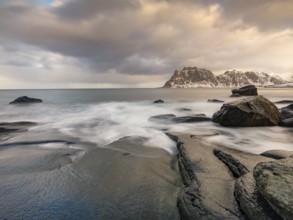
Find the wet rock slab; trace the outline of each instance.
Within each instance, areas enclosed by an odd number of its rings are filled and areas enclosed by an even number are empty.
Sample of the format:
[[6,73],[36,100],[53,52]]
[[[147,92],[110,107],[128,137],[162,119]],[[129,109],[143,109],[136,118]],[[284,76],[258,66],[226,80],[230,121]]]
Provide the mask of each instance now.
[[266,151],[260,154],[260,155],[271,158],[279,160],[280,159],[284,159],[290,157],[292,154],[293,156],[293,151],[279,150],[268,150],[270,151]]
[[283,160],[261,163],[256,166],[253,173],[256,183],[257,187],[261,194],[276,212],[284,219],[292,219],[293,213],[293,158],[283,159]]

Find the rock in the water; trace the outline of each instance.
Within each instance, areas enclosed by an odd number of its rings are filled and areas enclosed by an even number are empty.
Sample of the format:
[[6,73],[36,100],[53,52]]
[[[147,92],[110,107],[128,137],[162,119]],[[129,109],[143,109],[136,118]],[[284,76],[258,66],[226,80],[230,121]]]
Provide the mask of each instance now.
[[177,117],[172,119],[173,122],[178,123],[187,123],[200,122],[211,121],[212,119],[208,117],[204,116],[185,116],[183,117]]
[[283,100],[275,102],[277,104],[289,104],[293,103],[293,100]]
[[169,122],[169,124],[172,120],[172,119],[176,118],[176,115],[172,114],[161,114],[163,115],[159,115],[151,116],[149,119],[149,121],[153,121],[164,122]]
[[293,127],[293,104],[291,104],[287,106],[280,109],[280,125],[283,126],[289,127]]
[[208,99],[208,102],[219,103],[223,103],[224,101],[216,99]]
[[164,103],[164,100],[160,99],[156,100],[152,103],[157,104]]
[[293,159],[291,158],[270,162],[260,163],[255,167],[253,173],[256,183],[258,189],[262,195],[266,200],[272,207],[282,218],[287,220],[292,219],[293,213]]
[[9,103],[10,104],[23,104],[38,103],[42,103],[42,100],[41,99],[33,98],[25,96],[22,96]]
[[232,92],[232,97],[238,97],[239,95],[242,96],[254,96],[258,95],[257,90],[257,88],[253,85],[249,85],[242,87],[238,89],[233,89]]
[[151,116],[149,119],[149,121],[154,121],[168,123],[189,123],[200,122],[211,121],[211,118],[207,117],[203,114],[194,115],[190,116],[176,117],[176,115],[172,114],[163,114],[161,115]]
[[279,112],[276,106],[271,102],[267,99],[262,96],[255,96],[257,97],[252,97],[234,101],[229,103],[224,104],[218,112],[214,113],[213,118],[213,122],[221,124],[223,126],[247,127],[248,126],[271,126],[278,125],[280,120]]
[[280,159],[284,159],[290,157],[291,154],[292,156],[293,152],[293,151],[279,150],[268,150],[270,151],[266,151],[260,154],[260,155],[271,158],[279,160]]
[[192,109],[186,108],[180,108],[177,110],[182,111],[192,111]]
[[263,197],[261,196],[256,187],[255,181],[253,177],[252,173],[249,173],[244,175],[238,179],[237,180],[235,184],[235,197],[239,204],[240,208],[248,218],[248,219],[253,220],[276,220],[281,219],[273,210]]

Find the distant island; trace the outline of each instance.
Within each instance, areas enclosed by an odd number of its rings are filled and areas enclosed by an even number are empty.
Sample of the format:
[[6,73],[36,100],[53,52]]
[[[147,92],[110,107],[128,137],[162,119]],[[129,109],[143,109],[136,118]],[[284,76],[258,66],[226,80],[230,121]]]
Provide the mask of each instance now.
[[216,76],[209,70],[204,68],[190,67],[185,67],[180,71],[176,70],[170,79],[164,84],[163,88],[194,88],[203,87],[212,88],[233,87],[237,87],[252,84],[258,87],[289,87],[293,86],[293,83],[291,83],[277,75],[272,75],[265,73],[261,73],[250,71],[243,72],[235,70],[227,71],[220,75]]

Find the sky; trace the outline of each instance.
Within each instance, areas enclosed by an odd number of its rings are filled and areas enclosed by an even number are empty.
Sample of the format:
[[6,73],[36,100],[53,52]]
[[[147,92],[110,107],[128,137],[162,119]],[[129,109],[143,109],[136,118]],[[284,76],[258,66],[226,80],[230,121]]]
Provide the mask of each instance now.
[[0,89],[76,88],[110,88],[139,87],[160,87],[170,78],[175,69],[179,70],[186,66],[193,66],[209,69],[216,74],[220,74],[227,70],[236,69],[278,74],[282,77],[289,78],[293,76],[293,0],[148,0],[25,0],[0,0]]

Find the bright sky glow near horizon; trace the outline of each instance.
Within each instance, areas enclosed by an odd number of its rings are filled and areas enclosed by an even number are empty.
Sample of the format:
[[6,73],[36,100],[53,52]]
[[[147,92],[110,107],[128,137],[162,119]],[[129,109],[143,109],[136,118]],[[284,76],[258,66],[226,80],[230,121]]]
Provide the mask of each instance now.
[[218,74],[230,69],[248,70],[278,74],[283,77],[289,78],[293,76],[293,0],[183,0],[179,1],[171,0],[126,0],[122,1],[112,0],[0,0],[0,89],[16,88],[94,88],[117,87],[160,87],[172,75],[175,69],[180,69],[185,66],[194,66],[206,68]]

